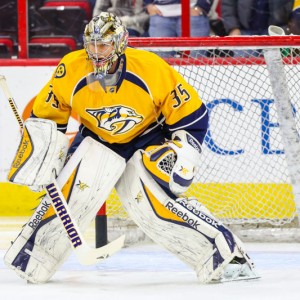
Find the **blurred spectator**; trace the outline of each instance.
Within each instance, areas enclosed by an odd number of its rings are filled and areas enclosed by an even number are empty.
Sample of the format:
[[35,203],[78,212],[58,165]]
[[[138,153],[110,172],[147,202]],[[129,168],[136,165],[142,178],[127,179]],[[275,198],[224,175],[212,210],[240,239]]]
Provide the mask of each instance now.
[[275,25],[283,28],[288,33],[288,26],[294,2],[294,0],[222,0],[222,17],[225,28],[228,35],[267,35],[269,25]]
[[[144,3],[150,16],[149,33],[151,37],[181,37],[181,0],[144,0]],[[212,5],[213,0],[191,0],[190,3],[191,8],[190,12],[191,18],[191,36],[196,37],[209,36],[210,30],[209,21],[207,15]]]
[[52,26],[44,16],[39,12],[39,8],[43,6],[44,2],[44,0],[28,0],[27,5],[28,3],[28,20],[29,36],[42,35],[52,35],[55,30],[54,26]]
[[0,1],[0,41],[1,39],[0,46],[0,58],[11,58],[17,51],[16,45],[18,40],[17,19],[17,0],[11,1]]
[[127,28],[128,32],[129,32],[129,36],[134,37],[132,36],[138,37],[147,35],[148,28],[149,16],[143,6],[143,0],[97,0],[93,12],[94,16],[99,14],[103,11],[113,13],[119,17]]
[[17,40],[17,0],[12,0],[10,1],[1,1],[0,6],[0,35],[4,35],[11,36],[16,42]]
[[227,34],[222,20],[221,11],[221,0],[213,0],[213,2],[210,10],[207,15],[209,19],[210,27],[211,32],[210,33],[211,36],[226,36]]
[[96,2],[96,0],[89,0],[90,6],[92,11],[94,9]]
[[296,35],[300,35],[300,0],[295,0],[294,3],[291,15],[290,20],[289,26],[290,30],[291,33]]
[[[94,0],[87,0],[82,4],[89,4],[89,6],[81,6],[79,2],[76,5],[76,1],[56,1],[34,0],[28,0],[29,22],[29,37],[38,36],[66,36],[74,38],[78,44],[82,44],[82,33],[92,13],[92,7]],[[53,4],[53,6],[47,6],[47,4]],[[64,10],[59,6],[65,6]]]
[[[222,0],[213,0],[213,2],[210,10],[207,16],[208,16],[210,25],[210,31],[211,29],[210,35],[213,36],[225,36],[227,35],[223,22],[221,12],[221,4]],[[219,49],[211,49],[206,51],[206,56],[211,57],[217,56],[218,57],[222,57],[233,56],[233,51],[229,50]]]
[[[280,26],[288,34],[290,33],[289,28],[289,24],[294,1],[295,0],[222,0],[222,17],[226,32],[231,36],[244,35],[268,35],[268,27],[271,25]],[[258,56],[262,55],[262,51],[258,49],[259,50],[238,50],[234,51],[234,56],[243,56],[247,57],[254,56]]]
[[[181,28],[182,30],[181,19],[181,0],[144,0],[144,3],[150,16],[149,29],[149,37],[181,37],[182,35]],[[207,15],[212,5],[213,0],[190,0],[190,14],[191,18],[190,27],[190,37],[201,37],[210,35],[210,24]],[[190,54],[195,57],[205,55],[206,51],[194,51]],[[170,52],[165,55],[174,55],[177,53]],[[161,56],[165,56],[163,53]]]

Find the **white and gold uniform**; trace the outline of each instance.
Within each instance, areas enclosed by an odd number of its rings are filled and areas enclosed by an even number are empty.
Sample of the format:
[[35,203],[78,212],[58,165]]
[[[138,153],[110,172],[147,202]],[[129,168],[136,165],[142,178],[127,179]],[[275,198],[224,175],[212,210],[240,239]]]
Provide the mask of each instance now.
[[58,123],[58,129],[66,131],[68,120],[72,110],[79,114],[82,124],[80,130],[83,136],[89,135],[104,143],[124,157],[129,158],[136,149],[163,141],[164,137],[168,138],[172,132],[181,129],[188,131],[202,144],[206,132],[208,118],[206,108],[193,87],[188,84],[182,76],[157,55],[143,50],[128,48],[119,60],[117,80],[111,85],[104,82],[106,77],[99,80],[93,75],[93,64],[89,61],[85,50],[81,50],[70,53],[62,59],[52,77],[38,95],[33,106],[33,115],[40,118],[50,119]]

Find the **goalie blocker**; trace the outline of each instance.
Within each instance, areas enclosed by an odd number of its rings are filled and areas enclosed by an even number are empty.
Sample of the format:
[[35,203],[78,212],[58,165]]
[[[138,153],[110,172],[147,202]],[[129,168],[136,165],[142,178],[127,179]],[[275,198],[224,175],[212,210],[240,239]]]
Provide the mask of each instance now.
[[212,215],[208,209],[202,205],[197,199],[181,197],[181,198],[172,197],[163,190],[153,178],[158,179],[153,175],[153,167],[150,173],[145,167],[144,159],[148,154],[141,151],[137,151],[127,164],[125,172],[117,184],[116,188],[118,193],[125,208],[129,215],[150,238],[174,254],[185,263],[195,270],[200,283],[220,282],[237,280],[254,279],[258,277],[254,270],[254,266],[247,254],[243,244],[234,234]]

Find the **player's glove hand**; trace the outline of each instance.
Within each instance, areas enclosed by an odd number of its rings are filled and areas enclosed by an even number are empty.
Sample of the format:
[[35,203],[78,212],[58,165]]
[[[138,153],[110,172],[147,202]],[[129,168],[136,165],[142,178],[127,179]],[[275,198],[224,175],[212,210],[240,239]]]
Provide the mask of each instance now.
[[145,167],[156,181],[162,185],[170,189],[172,193],[178,196],[185,192],[193,182],[195,172],[195,168],[199,163],[201,148],[200,143],[186,131],[181,130],[175,132],[172,136],[172,141],[169,141],[160,146],[153,146],[147,147],[143,156],[143,162]]

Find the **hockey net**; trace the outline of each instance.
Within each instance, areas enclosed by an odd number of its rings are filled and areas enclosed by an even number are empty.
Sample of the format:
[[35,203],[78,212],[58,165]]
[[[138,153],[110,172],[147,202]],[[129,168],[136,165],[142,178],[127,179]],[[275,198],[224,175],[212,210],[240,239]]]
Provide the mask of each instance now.
[[[194,196],[227,225],[255,228],[259,227],[292,228],[298,227],[297,207],[299,206],[299,193],[300,153],[298,132],[300,124],[299,116],[300,104],[299,98],[300,82],[300,36],[261,37],[227,37],[163,39],[132,39],[129,45],[155,52],[162,57],[184,76],[187,81],[196,89],[209,110],[209,129],[204,144],[204,149],[195,182],[188,191],[187,196]],[[106,205],[109,220],[115,219],[126,223],[129,219],[114,191]]]

